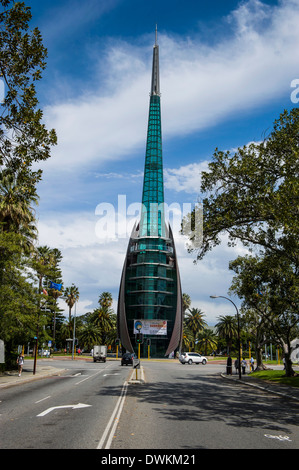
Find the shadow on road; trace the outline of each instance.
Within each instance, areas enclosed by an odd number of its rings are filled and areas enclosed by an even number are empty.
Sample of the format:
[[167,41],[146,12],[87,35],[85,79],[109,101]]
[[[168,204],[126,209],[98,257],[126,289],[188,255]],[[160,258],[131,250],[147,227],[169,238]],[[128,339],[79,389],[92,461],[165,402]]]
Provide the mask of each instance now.
[[[127,400],[133,399],[140,407],[143,403],[151,406],[153,411],[165,419],[172,421],[188,422],[197,421],[218,421],[234,427],[260,428],[268,429],[271,422],[271,429],[279,432],[288,433],[288,426],[297,426],[299,405],[277,396],[258,391],[254,391],[250,388],[242,385],[226,381],[218,375],[196,376],[192,374],[183,377],[177,377],[175,383],[163,381],[147,383],[143,385],[132,385],[128,387]],[[118,396],[120,392],[118,387],[108,387],[101,390],[101,394],[114,395]]]

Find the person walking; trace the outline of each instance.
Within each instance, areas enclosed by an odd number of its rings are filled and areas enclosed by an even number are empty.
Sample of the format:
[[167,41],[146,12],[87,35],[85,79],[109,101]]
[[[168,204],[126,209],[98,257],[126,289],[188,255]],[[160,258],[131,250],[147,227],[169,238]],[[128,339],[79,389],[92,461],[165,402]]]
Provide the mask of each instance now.
[[234,363],[235,368],[236,370],[236,374],[238,374],[239,366],[239,359],[237,358]]
[[254,370],[254,359],[251,355],[250,361],[250,365],[252,373]]
[[20,354],[17,359],[18,368],[19,376],[21,376],[22,370],[24,363],[24,356],[21,354]]
[[242,374],[245,374],[246,366],[247,368],[247,363],[244,357],[243,360],[241,362],[242,370]]
[[232,359],[229,354],[227,361],[227,375],[232,375]]

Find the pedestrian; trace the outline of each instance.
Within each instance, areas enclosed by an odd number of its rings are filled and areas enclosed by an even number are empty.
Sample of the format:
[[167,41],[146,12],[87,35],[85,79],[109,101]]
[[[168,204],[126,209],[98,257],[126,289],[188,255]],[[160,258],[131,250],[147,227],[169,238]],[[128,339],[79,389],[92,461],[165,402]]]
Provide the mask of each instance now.
[[227,375],[232,375],[232,360],[229,354],[227,361]]
[[237,358],[234,363],[235,368],[236,370],[236,374],[238,374],[239,364],[239,359]]
[[250,359],[250,364],[251,370],[253,373],[254,369],[254,359],[252,356]]
[[243,360],[241,362],[242,369],[242,373],[245,374],[245,370],[247,366],[247,363],[244,357]]
[[19,376],[21,376],[23,366],[24,362],[24,356],[21,354],[20,354],[17,359],[18,368]]

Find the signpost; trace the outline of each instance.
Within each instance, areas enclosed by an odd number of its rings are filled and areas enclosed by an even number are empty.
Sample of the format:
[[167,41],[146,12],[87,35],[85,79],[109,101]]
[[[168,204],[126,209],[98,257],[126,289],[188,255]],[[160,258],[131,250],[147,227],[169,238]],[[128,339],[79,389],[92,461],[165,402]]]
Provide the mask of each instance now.
[[140,360],[139,358],[135,359],[137,358],[133,358],[133,369],[140,369]]
[[147,339],[148,351],[148,361],[150,358],[150,353],[151,339],[149,338]]
[[138,343],[138,358],[133,358],[133,369],[136,369],[136,380],[138,380],[138,369],[140,369],[140,344],[143,344],[144,335],[141,333],[136,333],[135,336],[135,341],[137,345]]
[[140,369],[140,357],[136,358],[133,358],[133,369],[137,370],[136,371],[136,380],[138,380],[138,369]]

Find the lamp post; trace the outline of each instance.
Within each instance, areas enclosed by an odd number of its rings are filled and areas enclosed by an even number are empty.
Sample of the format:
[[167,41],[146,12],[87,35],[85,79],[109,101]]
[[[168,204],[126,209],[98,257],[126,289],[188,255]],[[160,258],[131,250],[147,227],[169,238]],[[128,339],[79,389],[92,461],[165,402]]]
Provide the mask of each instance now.
[[76,301],[75,303],[75,307],[74,324],[73,333],[72,350],[72,360],[74,360],[74,356],[75,344],[75,340],[76,336],[75,335],[76,319]]
[[217,298],[223,298],[231,302],[234,306],[236,310],[237,314],[237,320],[238,336],[238,340],[239,358],[239,378],[241,381],[241,352],[240,333],[240,328],[239,313],[238,309],[234,302],[229,298],[224,296],[220,296],[212,295],[209,297],[214,299]]

